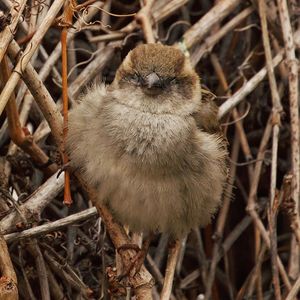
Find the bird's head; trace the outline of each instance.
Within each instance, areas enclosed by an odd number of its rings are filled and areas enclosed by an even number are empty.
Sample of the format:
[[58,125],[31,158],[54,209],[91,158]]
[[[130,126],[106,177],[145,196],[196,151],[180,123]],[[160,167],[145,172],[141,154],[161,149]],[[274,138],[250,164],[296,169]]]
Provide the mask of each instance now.
[[191,113],[198,105],[201,98],[199,78],[191,66],[189,61],[179,49],[171,46],[166,46],[159,44],[146,44],[141,45],[130,51],[117,71],[113,86],[115,93],[121,93],[123,103],[141,110],[156,113],[164,113],[187,114]]

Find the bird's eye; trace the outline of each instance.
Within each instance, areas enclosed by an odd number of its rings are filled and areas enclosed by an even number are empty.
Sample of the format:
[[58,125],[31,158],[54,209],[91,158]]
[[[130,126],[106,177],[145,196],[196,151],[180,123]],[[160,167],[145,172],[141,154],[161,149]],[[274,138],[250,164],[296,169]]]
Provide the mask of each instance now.
[[138,85],[142,83],[143,80],[140,74],[136,72],[135,73],[129,76],[129,80],[133,83]]
[[163,86],[166,87],[168,86],[177,84],[178,82],[176,77],[169,77],[171,78],[167,78],[163,79]]
[[170,78],[169,81],[169,82],[171,85],[176,84],[178,83],[176,82],[178,82],[176,77],[172,77],[174,78]]

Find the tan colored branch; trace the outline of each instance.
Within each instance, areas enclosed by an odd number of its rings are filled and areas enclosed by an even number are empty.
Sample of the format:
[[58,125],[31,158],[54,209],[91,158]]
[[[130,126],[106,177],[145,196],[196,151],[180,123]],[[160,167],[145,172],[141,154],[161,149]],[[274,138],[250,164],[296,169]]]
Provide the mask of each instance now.
[[7,242],[10,242],[21,239],[37,237],[41,235],[44,235],[50,232],[58,230],[69,225],[71,225],[78,222],[83,221],[98,215],[97,211],[95,207],[94,207],[87,209],[75,214],[70,215],[64,218],[45,224],[28,229],[21,232],[17,232],[5,235],[4,238]]
[[155,43],[155,40],[152,28],[151,19],[151,14],[150,16],[151,8],[152,6],[155,1],[153,0],[146,0],[146,4],[144,6],[139,12],[136,16],[135,18],[137,21],[137,22],[141,24],[142,30],[143,30],[145,39],[147,43]]
[[215,5],[196,23],[183,35],[183,38],[186,48],[190,48],[195,45],[201,42],[205,37],[212,27],[220,22],[239,5],[243,1],[239,0],[221,0],[223,1],[218,1],[216,5]]
[[[289,89],[290,114],[291,124],[291,152],[292,176],[292,197],[295,202],[295,213],[298,219],[299,217],[299,210],[300,182],[299,157],[300,153],[299,144],[299,107],[298,103],[299,99],[299,92],[298,88],[299,84],[299,73],[298,75],[299,62],[296,57],[295,50],[295,44],[286,0],[277,0],[278,8],[283,36],[286,56],[286,64],[288,69]],[[300,258],[299,247],[292,245],[296,245],[294,237],[291,248],[290,263],[290,276],[297,278],[299,275],[299,262]]]
[[47,276],[47,272],[45,262],[41,251],[37,241],[36,239],[32,239],[27,243],[27,247],[28,249],[35,261],[36,270],[38,277],[40,285],[40,289],[41,297],[42,300],[50,300],[50,289],[48,280]]
[[[248,81],[231,97],[227,100],[219,107],[219,111],[218,115],[220,119],[223,117],[232,109],[243,100],[246,96],[252,92],[265,77],[267,75],[267,71],[266,67],[264,67],[258,72]],[[276,67],[283,59],[283,54],[284,53],[280,52],[273,59],[273,67]]]
[[[0,62],[1,62],[5,54],[7,49],[10,42],[14,37],[14,33],[16,29],[26,4],[26,0],[15,0],[13,5],[11,6],[10,13],[12,17],[12,21],[10,25],[6,26],[3,31],[0,32]],[[17,7],[18,9],[15,8]]]
[[[62,140],[62,127],[63,129],[62,117],[56,105],[49,92],[45,86],[37,73],[30,63],[29,63],[24,71],[23,79],[38,105],[41,110],[51,129],[51,132],[55,140],[55,142],[60,149]],[[8,50],[10,55],[15,58],[21,50],[17,43],[13,40],[10,45]]]
[[17,300],[18,298],[17,278],[13,265],[11,261],[10,256],[5,240],[4,240],[2,235],[0,235],[0,299],[3,300]]
[[27,65],[30,61],[31,58],[35,52],[41,41],[44,36],[54,20],[56,16],[63,4],[64,0],[55,0],[53,3],[46,16],[43,23],[41,25],[37,30],[29,43],[24,51],[23,55],[20,58],[10,77],[0,95],[0,115],[4,109],[20,78]]
[[[12,140],[17,145],[30,155],[33,161],[36,165],[41,167],[45,166],[45,172],[49,175],[53,174],[57,169],[57,164],[50,164],[48,167],[49,158],[38,145],[34,142],[32,137],[30,134],[26,134],[20,124],[19,115],[14,95],[14,93],[12,93],[8,102],[6,106],[6,111],[7,115],[9,132]],[[1,66],[3,82],[6,83],[10,75],[10,71],[8,65],[7,59],[5,56],[1,62]]]
[[298,293],[300,288],[300,277],[298,277],[298,278],[294,284],[290,291],[285,299],[286,300],[292,300],[296,299]]
[[176,239],[175,244],[171,246],[168,256],[166,271],[163,287],[161,294],[161,300],[169,300],[171,295],[174,277],[175,270],[178,257],[180,249],[180,241]]
[[280,300],[281,298],[280,283],[278,275],[277,254],[276,224],[277,216],[275,206],[278,202],[278,200],[275,196],[276,191],[277,171],[278,148],[279,136],[280,114],[282,110],[282,107],[273,68],[271,48],[270,43],[267,23],[266,4],[264,0],[258,0],[260,20],[261,22],[263,44],[266,60],[266,65],[268,76],[271,92],[273,108],[273,118],[272,122],[273,128],[272,151],[271,179],[270,190],[270,204],[268,218],[269,224],[270,246],[272,269],[272,275],[275,294],[275,299]]
[[199,43],[191,53],[190,59],[193,66],[196,66],[199,61],[200,61],[202,57],[211,52],[214,47],[222,38],[236,27],[242,22],[249,16],[251,15],[254,10],[253,7],[248,7],[242,11],[234,17],[224,25],[222,26],[215,32],[203,40],[203,42]]
[[[253,177],[251,184],[249,193],[247,210],[249,214],[252,218],[255,225],[259,231],[264,241],[270,250],[271,245],[269,236],[267,231],[265,228],[263,223],[258,214],[256,210],[256,198],[259,180],[263,163],[263,159],[265,155],[265,150],[271,135],[272,129],[272,116],[270,116],[263,135],[259,148],[257,159],[258,160],[255,166]],[[289,291],[291,289],[291,285],[281,260],[278,254],[276,258],[278,266],[282,279]]]
[[[17,224],[23,221],[24,217],[28,220],[32,219],[37,220],[40,218],[40,215],[45,207],[63,190],[64,179],[62,175],[57,178],[58,173],[55,173],[42,185],[30,196],[26,202],[19,206],[19,212],[14,210],[0,221],[0,234],[6,234],[16,230],[16,225],[26,225],[24,224]],[[20,213],[24,215],[23,219],[20,217]]]
[[[97,195],[96,191],[92,189],[82,177],[78,174],[75,175],[79,180],[82,186],[89,194],[90,198],[96,207],[106,226],[108,230],[111,239],[116,249],[120,248],[122,245],[131,243],[127,235],[123,227],[114,220],[111,214],[108,209],[104,206],[100,205],[97,200]],[[143,265],[139,272],[138,272],[133,276],[128,276],[128,283],[135,291],[136,296],[138,300],[147,299],[145,300],[152,299],[151,293],[152,287],[155,284],[151,275]],[[124,265],[128,265],[132,259],[136,254],[136,252],[132,250],[127,250],[125,251],[121,251],[120,254]]]

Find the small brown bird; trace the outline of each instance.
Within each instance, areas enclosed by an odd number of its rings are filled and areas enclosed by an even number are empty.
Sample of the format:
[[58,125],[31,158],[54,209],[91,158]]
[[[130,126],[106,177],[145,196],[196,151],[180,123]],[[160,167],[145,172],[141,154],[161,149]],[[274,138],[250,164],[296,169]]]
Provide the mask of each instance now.
[[217,112],[213,104],[202,100],[199,78],[187,59],[180,50],[174,47],[157,44],[139,45],[129,53],[117,71],[113,84],[107,88],[102,85],[91,88],[81,99],[81,103],[71,111],[69,119],[69,130],[67,144],[71,165],[79,169],[85,178],[96,187],[99,195],[98,201],[107,205],[117,220],[128,225],[132,231],[161,232],[170,233],[174,238],[181,237],[197,226],[204,226],[210,222],[212,215],[220,204],[222,192],[226,179],[226,163],[227,153],[225,144],[221,134],[215,133],[218,129]]

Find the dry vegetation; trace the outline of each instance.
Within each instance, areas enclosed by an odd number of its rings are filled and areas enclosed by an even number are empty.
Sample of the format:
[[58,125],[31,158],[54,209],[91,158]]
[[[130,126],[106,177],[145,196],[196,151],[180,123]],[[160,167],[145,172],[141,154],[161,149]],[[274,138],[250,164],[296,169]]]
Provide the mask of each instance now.
[[116,277],[122,264],[126,265],[134,256],[134,251],[121,251],[116,264],[115,249],[132,241],[139,243],[141,236],[134,234],[128,237],[123,228],[113,220],[105,207],[92,207],[94,192],[76,172],[71,177],[72,206],[68,188],[63,196],[64,179],[68,180],[68,172],[57,173],[67,159],[63,154],[63,134],[64,122],[62,116],[68,98],[70,106],[87,85],[102,81],[110,83],[118,66],[129,50],[139,43],[158,42],[177,45],[188,55],[202,79],[202,84],[216,94],[220,119],[229,142],[231,183],[224,194],[223,204],[212,225],[202,229],[195,229],[182,243],[176,268],[172,292],[170,283],[164,286],[161,299],[185,299],[296,299],[300,287],[299,252],[300,233],[299,222],[299,176],[298,60],[300,49],[300,3],[296,0],[255,0],[251,1],[231,0],[155,0],[134,1],[124,0],[89,1],[61,0],[1,0],[0,5],[0,91],[0,289],[0,299],[119,299],[133,295],[138,299],[159,299],[164,281],[172,282],[169,270],[165,275],[168,246],[168,236],[158,235],[152,243],[145,264],[137,274],[119,281]]

